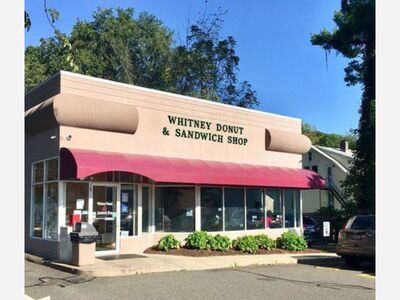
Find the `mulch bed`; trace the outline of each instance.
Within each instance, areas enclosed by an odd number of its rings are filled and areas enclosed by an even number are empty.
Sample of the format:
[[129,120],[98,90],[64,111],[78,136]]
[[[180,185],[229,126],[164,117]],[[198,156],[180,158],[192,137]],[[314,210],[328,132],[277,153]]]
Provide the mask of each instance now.
[[315,249],[308,249],[305,251],[291,251],[280,249],[274,249],[269,251],[264,249],[259,249],[255,254],[243,252],[235,249],[231,249],[225,252],[208,250],[202,250],[190,249],[183,247],[179,249],[172,249],[168,251],[163,251],[158,249],[156,245],[145,250],[144,253],[153,254],[177,255],[182,256],[202,257],[213,256],[239,255],[253,255],[276,254],[293,254],[316,253],[322,253],[326,251]]

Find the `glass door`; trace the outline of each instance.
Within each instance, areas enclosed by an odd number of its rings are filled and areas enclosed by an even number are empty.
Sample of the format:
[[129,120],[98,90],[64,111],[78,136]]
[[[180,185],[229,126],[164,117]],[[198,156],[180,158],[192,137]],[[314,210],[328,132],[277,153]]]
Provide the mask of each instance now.
[[91,210],[91,222],[98,232],[98,235],[96,243],[96,252],[101,253],[111,251],[117,252],[118,246],[117,232],[119,231],[119,212],[118,205],[119,201],[118,192],[119,188],[118,185],[104,184],[105,185],[97,184],[93,184],[91,189],[92,193]]

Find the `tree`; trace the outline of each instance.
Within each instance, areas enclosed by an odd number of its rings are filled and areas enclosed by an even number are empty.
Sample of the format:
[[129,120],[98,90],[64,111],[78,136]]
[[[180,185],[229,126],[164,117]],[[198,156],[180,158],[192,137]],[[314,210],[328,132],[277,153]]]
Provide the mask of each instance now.
[[331,50],[335,50],[351,60],[345,70],[345,80],[348,85],[361,84],[363,89],[362,97],[361,101],[359,125],[355,132],[358,138],[355,147],[355,156],[353,164],[346,179],[343,184],[346,194],[355,200],[357,209],[357,213],[375,213],[375,0],[341,0],[341,10],[335,12],[333,19],[337,26],[331,33],[325,29],[318,34],[311,36],[311,43],[314,45],[320,45],[328,54]]
[[343,139],[349,142],[349,149],[355,149],[356,138],[354,134],[348,134],[344,135],[336,134],[332,133],[332,134],[325,133],[318,130],[313,126],[307,123],[302,123],[302,130],[303,134],[309,137],[313,145],[323,146],[327,147],[336,148],[340,148],[340,143]]
[[[133,8],[126,9],[99,9],[94,12],[92,21],[77,21],[69,36],[56,33],[54,37],[43,39],[38,47],[27,47],[25,52],[26,58],[26,90],[31,89],[43,78],[50,76],[61,69],[112,80],[201,98],[244,107],[250,107],[258,105],[256,94],[247,81],[239,82],[237,77],[239,58],[235,52],[236,42],[233,37],[221,38],[220,33],[223,12],[207,15],[190,26],[184,44],[176,45],[173,39],[173,32],[154,16],[147,13],[141,13],[135,19]],[[70,41],[70,48],[65,42]]]

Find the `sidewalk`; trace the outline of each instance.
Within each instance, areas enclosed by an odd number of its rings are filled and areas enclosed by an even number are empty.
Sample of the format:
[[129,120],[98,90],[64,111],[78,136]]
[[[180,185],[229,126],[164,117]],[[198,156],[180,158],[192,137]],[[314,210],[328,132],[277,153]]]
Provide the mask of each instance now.
[[309,254],[277,254],[255,255],[220,256],[198,257],[194,257],[152,254],[140,254],[133,258],[129,258],[106,260],[99,258],[95,258],[95,265],[78,267],[61,263],[45,261],[33,256],[26,254],[26,259],[34,262],[39,263],[74,274],[97,277],[106,277],[143,274],[165,272],[202,270],[217,269],[235,267],[242,267],[252,265],[296,264],[299,260],[310,259],[323,259],[337,257],[335,253],[313,253]]

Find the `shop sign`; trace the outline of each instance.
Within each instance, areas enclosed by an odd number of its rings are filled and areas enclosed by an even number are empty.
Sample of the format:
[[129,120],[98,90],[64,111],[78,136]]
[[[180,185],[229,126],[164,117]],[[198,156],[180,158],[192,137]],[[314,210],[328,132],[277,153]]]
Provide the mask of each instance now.
[[179,138],[183,138],[208,141],[220,143],[225,143],[246,146],[249,140],[244,136],[244,128],[240,126],[231,125],[220,123],[188,118],[179,117],[168,115],[168,119],[169,125],[173,125],[175,127],[172,133],[169,127],[163,127],[162,132],[163,136],[168,136],[172,135]]

